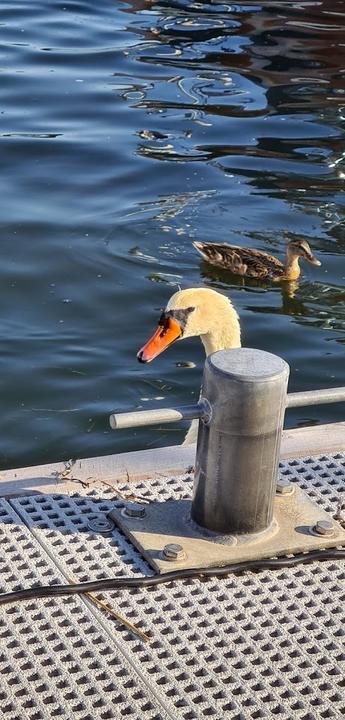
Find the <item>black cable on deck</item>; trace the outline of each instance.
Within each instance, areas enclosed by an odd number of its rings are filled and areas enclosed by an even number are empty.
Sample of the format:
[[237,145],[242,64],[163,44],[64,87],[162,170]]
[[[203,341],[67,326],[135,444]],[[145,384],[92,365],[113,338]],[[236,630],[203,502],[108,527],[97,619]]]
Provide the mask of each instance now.
[[334,560],[345,559],[345,549],[326,549],[297,555],[290,557],[284,557],[273,559],[266,559],[251,561],[246,561],[220,567],[211,567],[179,570],[159,575],[139,577],[120,577],[63,585],[35,586],[31,588],[0,594],[0,605],[22,601],[48,597],[56,597],[66,595],[115,590],[121,588],[141,588],[153,586],[189,578],[212,577],[221,577],[233,573],[240,573],[248,570],[252,571],[281,569],[287,567],[291,567],[316,560]]

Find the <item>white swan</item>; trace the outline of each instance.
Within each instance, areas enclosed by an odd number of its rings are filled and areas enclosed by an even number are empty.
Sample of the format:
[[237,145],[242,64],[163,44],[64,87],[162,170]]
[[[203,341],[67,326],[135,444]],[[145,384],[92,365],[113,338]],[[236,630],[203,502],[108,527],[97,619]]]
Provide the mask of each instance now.
[[[199,336],[205,348],[206,355],[227,348],[236,348],[241,346],[240,325],[237,313],[229,299],[214,290],[206,288],[190,288],[175,293],[170,299],[159,320],[158,327],[153,335],[139,351],[137,357],[139,361],[145,363],[150,362],[174,342],[188,337]],[[197,438],[198,421],[193,421],[188,431],[183,444],[189,444],[195,442]]]

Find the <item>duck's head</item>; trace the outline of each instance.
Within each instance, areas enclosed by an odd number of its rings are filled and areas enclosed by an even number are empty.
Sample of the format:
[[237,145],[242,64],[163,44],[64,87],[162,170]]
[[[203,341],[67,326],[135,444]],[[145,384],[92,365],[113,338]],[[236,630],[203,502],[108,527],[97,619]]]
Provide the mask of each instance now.
[[240,328],[237,314],[228,298],[211,289],[205,288],[190,288],[175,293],[170,299],[158,322],[158,327],[152,336],[140,350],[137,355],[139,362],[147,363],[152,360],[177,340],[195,336],[200,336],[207,354],[228,347],[240,347]]
[[313,265],[320,266],[321,262],[314,256],[312,252],[308,242],[303,239],[298,240],[292,240],[288,243],[287,248],[287,252],[288,256],[292,259],[296,257],[300,257],[306,260]]

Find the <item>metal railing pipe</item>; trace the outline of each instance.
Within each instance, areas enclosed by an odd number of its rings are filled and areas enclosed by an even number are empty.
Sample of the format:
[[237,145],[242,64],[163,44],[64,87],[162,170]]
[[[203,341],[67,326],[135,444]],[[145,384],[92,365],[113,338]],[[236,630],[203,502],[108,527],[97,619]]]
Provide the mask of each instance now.
[[206,398],[212,409],[211,422],[199,422],[193,501],[191,513],[194,520],[200,525],[217,533],[238,534],[257,533],[269,527],[273,517],[273,507],[286,400],[286,392],[289,373],[289,367],[284,360],[268,352],[246,348],[217,351],[206,359],[201,397]]
[[335,387],[337,388],[332,388],[298,392],[288,394],[287,397],[286,408],[309,406],[345,401],[345,387]]
[[122,413],[114,413],[110,415],[110,425],[112,429],[121,429],[133,427],[148,426],[163,423],[170,423],[182,420],[188,420],[199,419],[203,416],[204,410],[202,404],[195,404],[172,408],[166,408],[147,410],[134,411]]
[[[202,419],[208,411],[200,403],[193,405],[180,406],[172,408],[163,408],[148,410],[142,410],[119,413],[114,413],[110,415],[110,425],[113,430],[169,423],[184,420]],[[345,387],[334,388],[288,393],[286,397],[286,409],[298,407],[345,402]]]

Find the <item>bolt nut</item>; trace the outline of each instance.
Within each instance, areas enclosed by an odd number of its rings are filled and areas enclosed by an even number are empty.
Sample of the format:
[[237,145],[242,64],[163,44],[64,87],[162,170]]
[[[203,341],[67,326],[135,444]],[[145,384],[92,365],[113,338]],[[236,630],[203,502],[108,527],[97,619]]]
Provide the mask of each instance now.
[[280,495],[286,495],[290,494],[294,491],[294,487],[293,486],[288,480],[284,479],[280,479],[277,481],[276,488],[276,493]]
[[321,535],[328,536],[332,535],[334,531],[334,527],[332,521],[318,520],[313,529],[318,535]]
[[99,513],[91,516],[88,521],[88,528],[93,532],[102,534],[103,533],[108,533],[114,529],[115,525],[112,519],[101,513]]
[[128,504],[125,508],[124,507],[121,514],[126,517],[135,518],[141,518],[145,516],[146,514],[145,506],[143,504],[139,503],[130,503],[132,504]]
[[164,560],[177,561],[185,559],[186,555],[182,545],[173,543],[168,543],[170,544],[165,545],[162,552]]

